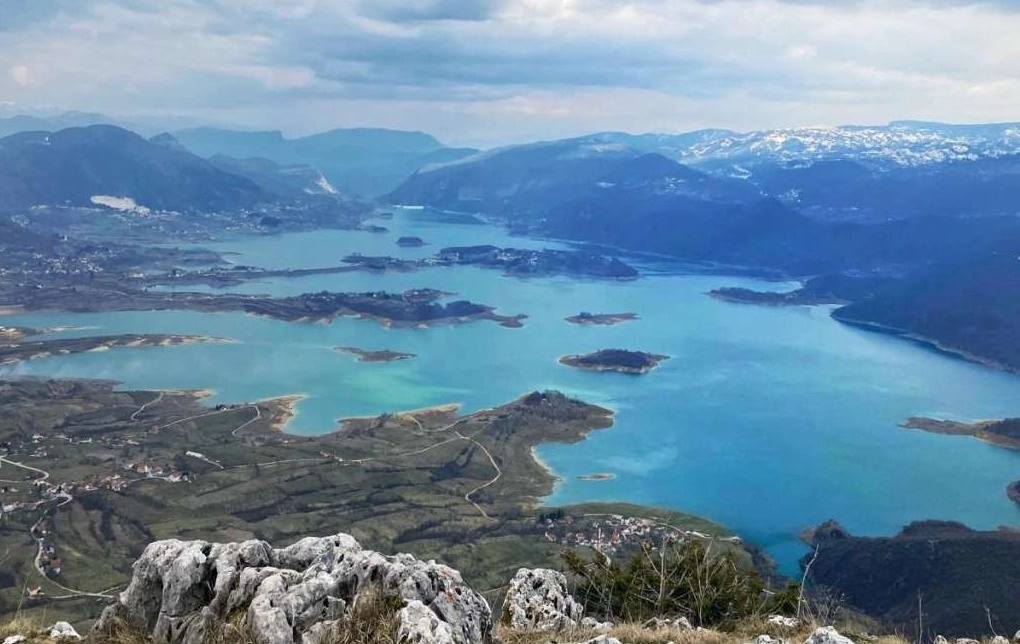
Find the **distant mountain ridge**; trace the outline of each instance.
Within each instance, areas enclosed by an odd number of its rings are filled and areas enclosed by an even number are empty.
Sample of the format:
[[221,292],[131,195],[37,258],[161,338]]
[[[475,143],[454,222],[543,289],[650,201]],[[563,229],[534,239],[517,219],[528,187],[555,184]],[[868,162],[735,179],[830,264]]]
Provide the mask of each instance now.
[[371,128],[338,129],[299,138],[287,138],[279,131],[241,131],[206,127],[175,131],[174,136],[189,150],[205,158],[223,155],[244,159],[254,157],[268,159],[284,165],[299,164],[312,166],[321,171],[328,181],[341,192],[364,197],[374,197],[390,191],[422,165],[452,161],[474,154],[478,150],[449,148],[427,133]]

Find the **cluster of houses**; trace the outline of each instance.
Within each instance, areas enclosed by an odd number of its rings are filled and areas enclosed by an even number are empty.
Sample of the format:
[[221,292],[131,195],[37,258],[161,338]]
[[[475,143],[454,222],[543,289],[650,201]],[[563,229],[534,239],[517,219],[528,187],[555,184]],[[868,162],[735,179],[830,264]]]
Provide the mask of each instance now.
[[[3,468],[5,475],[0,478],[8,482],[0,483],[0,517],[25,509],[34,510],[44,503],[55,500],[69,499],[78,494],[103,489],[121,492],[127,485],[143,478],[151,478],[176,483],[190,480],[188,473],[168,464],[151,464],[144,457],[128,461],[118,468],[114,455],[108,457],[110,468],[106,472],[87,476],[79,481],[67,481],[57,484],[50,483],[40,471],[30,471],[11,466]],[[50,454],[45,445],[45,441],[66,441],[72,444],[88,444],[94,442],[91,437],[82,439],[59,434],[48,437],[35,433],[28,444],[8,442],[0,444],[0,454],[6,457],[17,456],[35,458],[45,458]],[[108,448],[121,448],[139,445],[136,440],[104,437],[100,441]],[[12,483],[11,472],[17,472],[22,484]]]
[[681,538],[711,539],[711,536],[695,531],[687,531],[650,519],[617,515],[607,515],[594,521],[584,520],[568,516],[549,516],[544,519],[545,537],[550,541],[573,547],[588,547],[608,555],[613,555],[631,550],[642,543],[662,544],[665,540]]

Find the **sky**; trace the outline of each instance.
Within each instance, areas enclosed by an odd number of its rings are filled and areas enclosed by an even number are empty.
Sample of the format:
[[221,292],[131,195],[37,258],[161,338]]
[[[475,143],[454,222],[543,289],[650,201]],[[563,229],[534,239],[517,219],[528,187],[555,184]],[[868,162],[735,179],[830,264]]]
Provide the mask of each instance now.
[[568,136],[594,131],[679,132],[713,126],[741,130],[781,127],[881,123],[903,118],[964,122],[1020,121],[1020,0],[11,0],[0,0],[0,105],[5,113],[70,109],[133,117],[282,130],[293,136],[337,127],[372,126],[429,131],[449,144],[483,146]]

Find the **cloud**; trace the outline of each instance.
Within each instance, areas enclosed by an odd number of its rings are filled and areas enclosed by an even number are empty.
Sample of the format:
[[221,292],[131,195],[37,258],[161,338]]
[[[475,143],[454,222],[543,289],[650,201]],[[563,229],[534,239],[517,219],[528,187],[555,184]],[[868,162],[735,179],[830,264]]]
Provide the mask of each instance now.
[[15,83],[21,86],[27,86],[31,84],[31,76],[30,71],[25,65],[17,65],[11,68],[10,73],[11,77]]
[[377,19],[396,23],[446,20],[461,21],[483,21],[493,17],[498,9],[507,4],[502,0],[363,0],[359,4],[359,10],[363,15]]
[[2,0],[15,6],[0,13],[0,67],[11,71],[0,79],[0,98],[24,104],[62,104],[70,108],[186,116],[287,129],[369,124],[431,129],[456,140],[508,139],[578,133],[584,129],[654,130],[718,126],[739,128],[885,120],[903,117],[965,121],[1014,119],[1020,99],[1020,3],[962,0],[317,0]]

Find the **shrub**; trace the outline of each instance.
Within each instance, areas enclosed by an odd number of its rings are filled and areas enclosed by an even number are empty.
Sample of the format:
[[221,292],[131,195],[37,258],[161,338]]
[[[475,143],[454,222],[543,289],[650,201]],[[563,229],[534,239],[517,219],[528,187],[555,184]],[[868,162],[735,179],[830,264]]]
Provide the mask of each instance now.
[[655,617],[687,617],[693,624],[708,627],[729,627],[751,616],[774,612],[796,612],[798,588],[795,584],[777,593],[768,593],[758,572],[739,561],[732,549],[719,550],[704,542],[689,540],[671,540],[658,549],[646,544],[622,565],[596,551],[589,560],[572,551],[564,555],[565,566],[578,582],[577,595],[587,611],[615,621],[639,622]]

